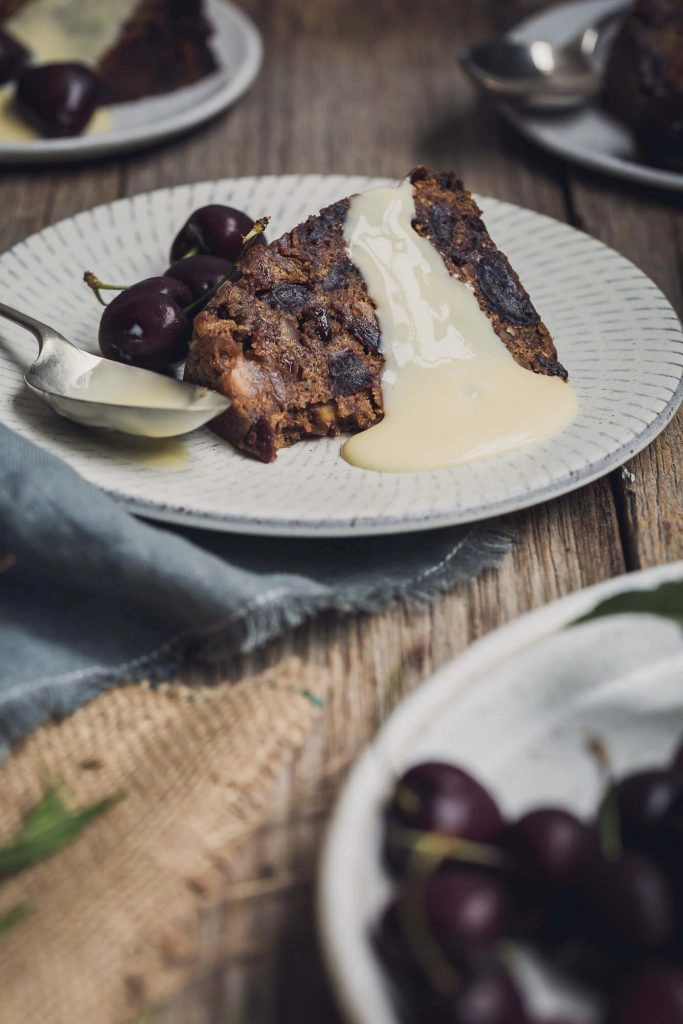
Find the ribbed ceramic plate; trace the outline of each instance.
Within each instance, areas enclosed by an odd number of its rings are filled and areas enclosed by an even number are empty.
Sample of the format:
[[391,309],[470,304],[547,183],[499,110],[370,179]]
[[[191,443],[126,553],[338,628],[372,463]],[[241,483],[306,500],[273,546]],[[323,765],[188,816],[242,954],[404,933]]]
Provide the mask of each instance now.
[[[644,447],[664,428],[683,396],[683,331],[673,309],[655,285],[630,263],[590,237],[550,219],[489,198],[481,201],[491,234],[511,258],[553,334],[579,396],[580,410],[576,420],[555,439],[487,462],[421,474],[380,474],[353,468],[340,458],[341,438],[301,443],[281,453],[276,462],[265,466],[238,453],[207,428],[155,454],[60,420],[24,388],[21,374],[34,355],[31,337],[9,323],[0,326],[0,416],[7,425],[65,459],[76,470],[136,511],[159,519],[230,531],[307,536],[385,533],[410,531],[476,520],[548,500],[609,472]],[[381,179],[310,176],[284,176],[239,179],[166,189],[101,206],[44,230],[0,257],[0,298],[51,323],[85,349],[95,350],[100,310],[80,279],[85,268],[117,282],[133,281],[164,271],[171,239],[191,210],[208,202],[225,202],[249,211],[252,216],[271,215],[271,238],[331,201],[377,184]]]
[[33,141],[13,141],[0,139],[0,163],[47,163],[80,161],[137,149],[181,134],[209,119],[228,107],[249,88],[260,68],[262,59],[261,36],[253,22],[231,0],[207,0],[207,12],[214,30],[210,43],[216,59],[217,70],[202,80],[190,86],[159,96],[109,107],[113,127],[104,133],[64,139],[37,139]]
[[[631,134],[627,128],[604,111],[597,101],[572,112],[558,113],[532,113],[515,106],[504,105],[501,109],[506,117],[526,136],[540,146],[568,160],[614,176],[646,185],[678,191],[683,190],[683,173],[647,165],[640,160]],[[618,15],[628,4],[628,0],[576,0],[570,3],[562,4],[529,19],[515,28],[511,36],[526,42],[540,39],[560,45],[576,37],[586,28],[612,12]]]
[[[593,759],[587,753],[586,740],[598,736],[606,743],[616,773],[665,763],[683,734],[683,632],[676,622],[647,615],[621,615],[595,620],[573,628],[566,627],[602,600],[623,590],[651,589],[666,581],[683,579],[683,562],[617,578],[549,605],[498,630],[471,647],[402,702],[352,770],[335,811],[328,834],[320,872],[319,918],[325,954],[335,987],[350,1024],[398,1024],[383,973],[372,950],[369,931],[389,897],[390,885],[381,865],[381,809],[397,777],[409,766],[433,758],[466,767],[495,794],[505,815],[515,816],[539,806],[565,806],[586,817],[595,809],[604,783]],[[538,1019],[571,1020],[579,1024],[598,1024],[597,1008],[583,994],[555,985],[525,962],[524,987]]]

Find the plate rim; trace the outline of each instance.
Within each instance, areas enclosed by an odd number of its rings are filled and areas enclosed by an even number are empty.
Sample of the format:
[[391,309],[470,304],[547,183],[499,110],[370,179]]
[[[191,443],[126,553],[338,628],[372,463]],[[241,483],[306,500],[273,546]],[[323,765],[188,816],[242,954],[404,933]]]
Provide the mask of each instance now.
[[[323,838],[315,885],[317,929],[327,975],[345,1019],[351,1024],[398,1024],[383,982],[377,962],[363,957],[362,965],[353,950],[359,930],[350,938],[345,934],[344,917],[343,868],[349,857],[349,846],[357,846],[358,818],[366,819],[369,808],[364,806],[363,795],[370,779],[375,776],[379,752],[402,742],[406,732],[434,713],[454,689],[472,683],[504,661],[555,633],[600,601],[628,589],[650,589],[666,580],[683,578],[682,560],[623,574],[571,593],[513,619],[471,644],[431,675],[399,703],[352,766],[337,798]],[[355,987],[350,975],[361,967],[362,988]],[[372,1004],[368,1007],[368,982]]]
[[231,0],[208,0],[211,16],[216,16],[216,10],[222,10],[218,17],[231,18],[244,34],[246,42],[242,59],[234,75],[225,78],[223,86],[202,100],[182,111],[148,123],[97,135],[84,135],[72,138],[50,140],[38,139],[27,142],[0,142],[0,166],[22,164],[63,163],[103,158],[122,152],[132,152],[177,136],[201,125],[229,107],[251,87],[263,64],[264,47],[261,32],[251,17]]
[[[95,485],[135,514],[155,521],[222,532],[279,537],[323,538],[406,534],[476,522],[528,508],[558,498],[594,481],[618,468],[648,446],[666,427],[683,401],[683,368],[680,378],[667,404],[645,429],[611,453],[569,474],[552,486],[543,484],[533,490],[461,512],[437,512],[407,519],[400,512],[375,515],[346,516],[337,520],[331,519],[262,517],[198,511],[164,502],[133,498],[130,493],[100,483]],[[288,173],[231,177],[167,186],[130,196],[124,196],[79,212],[28,236],[3,253],[0,259],[31,243],[43,233],[84,217],[92,217],[103,211],[126,206],[152,196],[171,196],[184,190],[232,187],[238,182],[280,182],[284,190],[303,179],[312,183],[333,179],[343,191],[346,182],[353,182],[352,188],[364,188],[395,179],[369,175],[309,174]],[[676,311],[661,289],[637,265],[600,240],[556,218],[501,199],[475,194],[482,204],[493,204],[531,216],[541,224],[552,224],[619,259],[659,295],[663,311],[668,310],[683,345],[683,327]]]
[[[596,155],[593,150],[573,148],[555,139],[548,139],[539,135],[531,115],[525,114],[524,110],[509,103],[498,103],[497,107],[501,113],[517,131],[539,148],[568,161],[612,177],[669,191],[683,191],[683,171],[679,172],[656,167],[610,155]],[[550,15],[558,16],[569,8],[580,8],[581,0],[567,0],[567,2],[525,18],[512,27],[507,34],[511,38],[517,38],[531,32],[539,22]],[[627,6],[628,0],[590,0],[594,8],[608,10],[613,7],[615,11]]]

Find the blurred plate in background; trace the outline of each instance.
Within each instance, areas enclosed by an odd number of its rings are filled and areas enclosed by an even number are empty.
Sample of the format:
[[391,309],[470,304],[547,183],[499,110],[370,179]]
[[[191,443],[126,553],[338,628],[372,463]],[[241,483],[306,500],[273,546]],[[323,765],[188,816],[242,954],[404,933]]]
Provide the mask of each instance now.
[[[683,173],[648,165],[641,162],[632,136],[628,129],[607,113],[597,100],[578,109],[566,113],[533,112],[513,104],[501,104],[501,112],[524,136],[555,155],[613,176],[651,186],[683,191]],[[595,23],[611,12],[617,14],[627,6],[627,0],[580,0],[555,7],[518,25],[510,34],[512,38],[527,42],[542,40],[561,45],[578,36],[582,30]]]
[[57,139],[36,139],[32,141],[0,140],[0,164],[19,163],[31,164],[88,160],[140,148],[183,133],[216,115],[228,107],[249,88],[259,71],[262,60],[262,41],[258,29],[242,11],[228,0],[207,0],[207,12],[214,29],[211,44],[219,69],[195,84],[162,95],[109,107],[113,127],[104,133]]

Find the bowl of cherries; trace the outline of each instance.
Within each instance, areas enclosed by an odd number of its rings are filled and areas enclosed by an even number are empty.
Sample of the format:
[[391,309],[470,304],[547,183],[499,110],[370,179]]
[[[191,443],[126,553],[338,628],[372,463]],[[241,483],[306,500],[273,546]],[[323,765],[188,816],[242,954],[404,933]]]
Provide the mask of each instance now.
[[[105,307],[99,324],[98,339],[102,355],[109,359],[150,370],[163,370],[185,359],[192,333],[193,318],[205,307],[223,283],[231,278],[244,254],[252,245],[265,243],[264,230],[267,218],[254,221],[245,213],[228,206],[211,204],[194,211],[176,236],[170,251],[170,266],[161,274],[129,285],[109,284],[90,271],[85,272],[84,280]],[[107,305],[102,298],[103,291],[119,292]]]
[[540,1018],[530,1009],[524,982],[530,968],[582,994],[591,1009],[575,1021],[591,1020],[604,1024],[683,1024],[683,743],[671,763],[615,778],[605,745],[595,740],[591,750],[604,779],[603,793],[592,815],[583,820],[562,806],[539,805],[515,820],[505,820],[494,795],[465,769],[439,760],[415,764],[400,777],[384,806],[382,830],[383,860],[392,881],[391,897],[372,928],[372,947],[385,973],[398,1020],[407,1024],[575,1024],[574,1018]]

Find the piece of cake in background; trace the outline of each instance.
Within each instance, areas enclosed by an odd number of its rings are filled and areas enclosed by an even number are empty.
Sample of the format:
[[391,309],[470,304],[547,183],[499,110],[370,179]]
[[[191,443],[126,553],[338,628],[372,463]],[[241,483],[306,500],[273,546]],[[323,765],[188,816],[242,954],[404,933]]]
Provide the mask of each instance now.
[[609,57],[606,74],[605,101],[608,109],[633,130],[641,156],[648,162],[674,167],[683,167],[683,0],[636,0],[616,36]]
[[196,82],[216,69],[216,63],[208,43],[211,31],[202,0],[0,0],[0,26],[29,50],[33,62],[42,64],[55,62],[82,63],[94,69],[102,81],[102,102],[108,104],[135,100],[167,92]]

